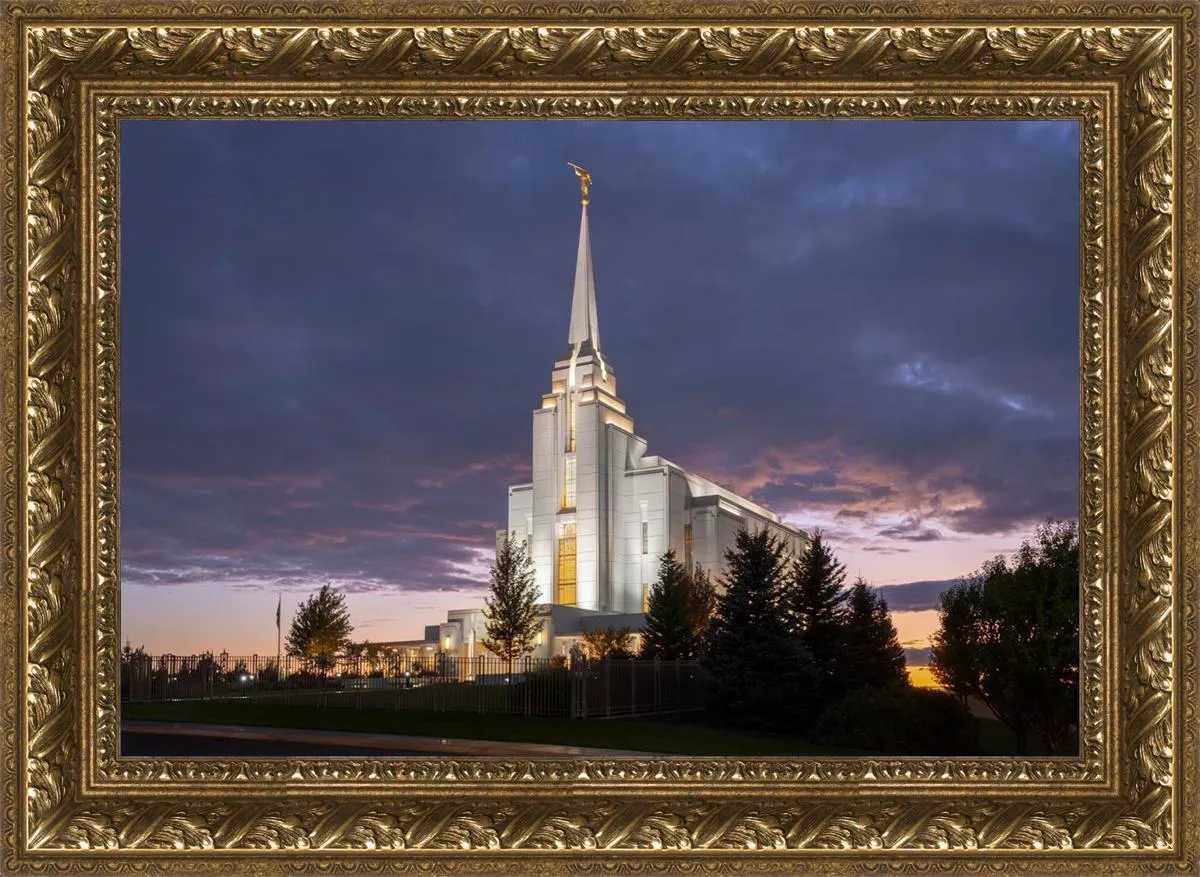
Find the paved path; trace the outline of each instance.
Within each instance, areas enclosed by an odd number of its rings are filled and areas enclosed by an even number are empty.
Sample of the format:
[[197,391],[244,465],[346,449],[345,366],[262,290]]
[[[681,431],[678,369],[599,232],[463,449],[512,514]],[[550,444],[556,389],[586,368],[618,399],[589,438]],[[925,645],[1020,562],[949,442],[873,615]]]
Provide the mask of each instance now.
[[275,757],[306,757],[321,758],[341,756],[350,757],[386,757],[390,758],[410,756],[429,757],[427,752],[359,746],[338,746],[328,743],[306,743],[261,739],[236,739],[225,737],[124,731],[121,735],[120,752],[125,757],[221,757],[244,758]]
[[[599,758],[622,757],[664,757],[659,753],[548,744],[493,741],[272,727],[122,720],[122,753],[133,755],[233,754],[232,749],[254,750],[256,755],[322,754],[377,755],[426,755],[509,757]],[[175,746],[170,742],[174,738],[205,738],[200,745],[207,749],[218,748],[219,752],[190,752],[182,739]],[[125,741],[128,737],[134,751],[126,751]],[[313,751],[297,751],[314,746],[319,747]],[[141,751],[153,745],[156,751]],[[159,752],[159,748],[173,750]]]

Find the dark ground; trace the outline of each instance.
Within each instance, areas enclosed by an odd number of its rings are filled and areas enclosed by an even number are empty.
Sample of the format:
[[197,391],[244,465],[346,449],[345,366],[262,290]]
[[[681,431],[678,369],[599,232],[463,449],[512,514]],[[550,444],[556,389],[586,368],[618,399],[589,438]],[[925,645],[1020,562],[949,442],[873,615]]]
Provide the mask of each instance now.
[[[162,734],[124,731],[121,735],[120,755],[130,757],[162,756],[179,757],[275,757],[308,756],[322,757],[347,756],[353,757],[374,756],[388,757],[431,756],[429,751],[413,751],[378,747],[333,745],[328,743],[308,743],[232,738],[223,738],[204,735]],[[438,755],[454,754],[439,751]]]

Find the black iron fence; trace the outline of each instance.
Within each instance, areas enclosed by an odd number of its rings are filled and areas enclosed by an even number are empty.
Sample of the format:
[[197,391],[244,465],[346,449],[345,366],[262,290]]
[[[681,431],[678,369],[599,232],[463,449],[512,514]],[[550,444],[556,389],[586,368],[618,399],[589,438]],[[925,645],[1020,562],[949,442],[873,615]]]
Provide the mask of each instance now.
[[121,699],[126,702],[197,700],[302,706],[447,711],[587,718],[660,713],[697,709],[703,704],[704,674],[697,662],[630,659],[578,660],[521,658],[511,662],[492,656],[464,657],[434,652],[421,656],[392,655],[376,659],[340,657],[323,665],[303,659],[229,655],[151,656],[136,652],[121,656]]

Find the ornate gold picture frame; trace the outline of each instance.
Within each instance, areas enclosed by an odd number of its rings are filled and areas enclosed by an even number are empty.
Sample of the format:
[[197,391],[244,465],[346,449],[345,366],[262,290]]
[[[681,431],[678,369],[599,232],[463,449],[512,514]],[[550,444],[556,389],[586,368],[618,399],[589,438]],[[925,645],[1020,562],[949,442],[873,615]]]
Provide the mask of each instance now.
[[[141,4],[103,1],[3,4],[3,453],[2,728],[4,873],[67,871],[138,873],[423,870],[464,872],[985,870],[1191,872],[1197,865],[1197,526],[1197,5],[923,3],[919,4],[501,4]],[[828,118],[1079,119],[1081,135],[1081,512],[1082,580],[1080,756],[1067,758],[681,759],[244,758],[233,760],[118,756],[119,120],[213,118]]]

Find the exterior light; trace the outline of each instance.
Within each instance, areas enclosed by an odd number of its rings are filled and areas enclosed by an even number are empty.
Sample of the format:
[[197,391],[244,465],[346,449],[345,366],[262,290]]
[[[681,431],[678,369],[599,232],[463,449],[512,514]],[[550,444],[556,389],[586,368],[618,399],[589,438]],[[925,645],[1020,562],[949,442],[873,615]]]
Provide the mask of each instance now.
[[445,640],[445,648],[449,649],[450,647],[451,649],[451,637],[447,636]]

